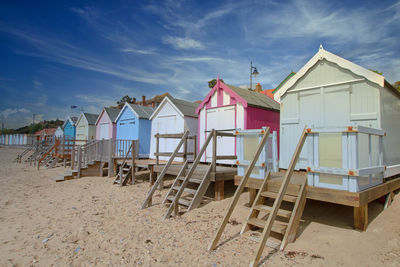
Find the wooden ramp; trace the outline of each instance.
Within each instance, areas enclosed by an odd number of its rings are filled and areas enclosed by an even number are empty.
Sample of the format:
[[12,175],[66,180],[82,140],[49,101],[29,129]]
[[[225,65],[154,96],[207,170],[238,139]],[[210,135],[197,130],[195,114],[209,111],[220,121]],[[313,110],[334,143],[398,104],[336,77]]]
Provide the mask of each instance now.
[[[268,180],[270,177],[269,171],[265,177],[263,183],[250,210],[250,212],[241,231],[242,235],[258,228],[262,229],[258,239],[258,243],[256,251],[250,266],[258,266],[260,259],[268,238],[269,238],[272,231],[283,236],[281,246],[283,250],[287,243],[295,239],[298,226],[304,207],[306,199],[306,180],[303,181],[297,195],[290,195],[286,193],[295,166],[297,162],[303,145],[307,136],[306,128],[304,128],[288,169],[282,183],[278,193],[273,193],[268,190]],[[251,163],[247,169],[243,178],[235,193],[233,198],[221,224],[214,236],[213,240],[208,248],[209,251],[214,250],[235,207],[253,169],[267,140],[269,133],[269,128],[267,128]],[[287,202],[292,203],[292,207],[288,209],[281,208],[282,202]],[[267,198],[274,199],[272,206],[267,206],[265,202]]]

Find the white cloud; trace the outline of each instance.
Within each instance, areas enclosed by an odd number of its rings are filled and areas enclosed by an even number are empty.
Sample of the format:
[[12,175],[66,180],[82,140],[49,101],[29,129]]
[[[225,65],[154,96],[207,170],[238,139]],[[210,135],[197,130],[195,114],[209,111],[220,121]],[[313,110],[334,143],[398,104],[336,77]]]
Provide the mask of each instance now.
[[164,38],[163,42],[166,44],[170,44],[171,45],[176,49],[199,49],[201,50],[205,48],[205,46],[200,42],[190,38],[174,37],[171,36]]
[[9,109],[6,109],[0,112],[0,114],[6,118],[7,118],[11,115],[19,113],[29,113],[30,111],[24,108],[16,109],[17,108],[12,109],[8,108]]
[[125,48],[120,50],[123,52],[128,53],[140,54],[147,55],[153,55],[158,53],[152,50],[135,49],[133,48]]

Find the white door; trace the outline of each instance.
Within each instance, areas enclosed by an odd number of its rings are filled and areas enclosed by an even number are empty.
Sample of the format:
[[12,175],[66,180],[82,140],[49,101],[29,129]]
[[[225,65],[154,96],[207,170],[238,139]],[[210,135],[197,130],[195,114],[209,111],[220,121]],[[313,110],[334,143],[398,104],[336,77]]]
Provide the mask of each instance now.
[[105,139],[109,139],[109,124],[107,123],[101,123],[100,126],[100,140]]
[[[173,134],[181,132],[177,128],[177,119],[176,115],[168,115],[166,116],[161,116],[158,118],[157,127],[157,132],[155,133],[166,134]],[[172,139],[160,138],[159,141],[159,151],[162,152],[172,152],[175,150],[176,146],[179,141],[178,139]],[[160,160],[167,160],[170,158],[168,157],[160,157]]]
[[[207,125],[206,130],[208,135],[212,129],[219,130],[229,130],[231,131],[235,129],[235,106],[229,106],[227,107],[215,108],[207,110],[207,115],[206,119]],[[217,137],[217,155],[235,155],[235,137]],[[211,140],[208,146],[206,152],[206,161],[211,163],[212,157],[212,149],[213,145]],[[230,164],[234,164],[235,160],[219,160],[218,163]]]

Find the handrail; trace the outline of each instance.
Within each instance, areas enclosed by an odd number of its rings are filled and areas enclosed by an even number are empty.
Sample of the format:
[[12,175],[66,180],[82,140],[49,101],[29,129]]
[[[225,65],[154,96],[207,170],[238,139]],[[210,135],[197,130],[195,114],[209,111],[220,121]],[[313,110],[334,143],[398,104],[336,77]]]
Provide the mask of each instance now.
[[50,152],[56,148],[58,143],[57,140],[55,142],[49,150],[43,155],[42,156],[39,160],[37,164],[37,165],[38,171],[40,167],[40,163],[47,157],[48,154],[49,156]]
[[[156,189],[159,184],[163,179],[169,167],[172,163],[176,155],[182,146],[190,131],[186,130],[180,141],[176,147],[174,152],[164,167],[162,171],[155,182],[150,190],[147,195],[146,198],[141,207],[141,209],[143,209],[147,207],[151,201],[153,195]],[[183,166],[183,167],[187,165],[187,160],[186,160]]]

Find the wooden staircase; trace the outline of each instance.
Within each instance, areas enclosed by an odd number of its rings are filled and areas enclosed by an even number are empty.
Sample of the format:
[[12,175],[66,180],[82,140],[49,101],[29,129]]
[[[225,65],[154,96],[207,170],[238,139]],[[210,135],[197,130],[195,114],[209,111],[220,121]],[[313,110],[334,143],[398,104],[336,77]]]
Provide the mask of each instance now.
[[[135,171],[134,164],[135,160],[134,159],[135,152],[133,147],[134,143],[132,142],[128,150],[122,163],[119,168],[119,171],[116,178],[113,183],[114,184],[118,184],[121,186],[123,186],[127,184],[130,179],[134,185],[134,169]],[[131,151],[132,153],[132,163],[129,165],[127,160]]]
[[[296,236],[297,231],[306,200],[306,177],[301,182],[297,195],[293,195],[285,193],[282,199],[283,202],[277,211],[276,218],[273,222],[271,231],[282,237],[280,249],[283,250],[289,242],[293,242]],[[279,195],[275,192],[268,191],[268,182],[270,178],[270,174],[269,171],[260,188],[251,208],[248,216],[240,233],[254,240],[254,236],[262,236],[258,229],[264,229],[266,225],[268,217],[269,217],[273,210],[269,200],[276,200]],[[254,241],[260,242],[260,237]]]
[[[179,151],[184,144],[186,142],[189,135],[189,131],[187,130],[186,130],[170,157],[168,161],[157,178],[155,182],[150,190],[147,195],[145,200],[142,204],[141,209],[148,207],[152,204],[152,197],[157,188],[163,181],[166,173],[169,168],[179,152]],[[187,168],[188,164],[187,158],[181,169],[177,177],[181,177],[183,171]]]
[[29,145],[22,153],[18,154],[16,158],[12,161],[14,162],[19,163],[21,163],[22,158],[31,151],[35,148],[35,145],[31,144],[33,145]]
[[[236,159],[235,155],[217,155],[217,136],[222,136],[233,137],[234,133],[219,132],[214,129],[212,129],[191,166],[185,176],[185,172],[187,168],[187,162],[183,165],[172,186],[164,199],[164,203],[169,202],[170,204],[164,219],[169,219],[173,211],[176,216],[179,212],[179,206],[183,206],[188,211],[198,207],[202,202],[205,194],[211,181],[211,175],[216,175],[216,159]],[[194,175],[202,157],[211,141],[213,140],[212,162],[208,166],[205,172],[200,175]]]
[[[258,266],[261,256],[268,238],[269,238],[272,231],[283,236],[280,249],[284,249],[287,243],[291,242],[295,239],[297,230],[306,200],[306,180],[302,181],[299,191],[297,195],[290,195],[286,192],[289,185],[292,174],[307,136],[306,128],[304,128],[288,169],[282,182],[278,193],[268,191],[268,181],[270,177],[269,171],[266,175],[261,187],[250,210],[249,214],[241,231],[242,235],[258,228],[262,229],[261,234],[259,235],[257,248],[250,266]],[[265,133],[257,149],[254,157],[246,171],[236,191],[229,207],[220,226],[214,236],[213,240],[208,248],[209,251],[214,250],[233,211],[245,186],[257,160],[264,146],[269,134],[269,127]],[[293,208],[287,209],[283,209],[282,202],[287,202],[292,203]],[[274,199],[272,207],[265,204],[265,200],[268,198]]]

